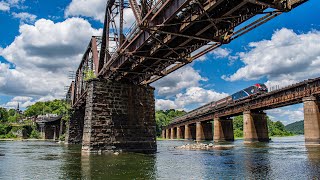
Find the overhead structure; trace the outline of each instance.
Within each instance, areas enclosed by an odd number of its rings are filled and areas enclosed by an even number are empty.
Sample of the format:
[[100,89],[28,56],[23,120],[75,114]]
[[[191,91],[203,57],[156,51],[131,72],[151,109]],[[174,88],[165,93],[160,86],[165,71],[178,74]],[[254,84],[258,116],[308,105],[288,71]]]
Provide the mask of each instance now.
[[[100,77],[113,80],[130,82],[136,84],[149,84],[189,63],[224,44],[228,43],[249,31],[272,19],[284,12],[287,12],[306,1],[307,0],[160,0],[156,1],[150,0],[142,0],[138,2],[134,0],[127,2],[123,0],[109,0],[107,4],[104,29],[102,39],[102,51],[100,53],[100,64],[104,65],[99,74]],[[124,8],[131,8],[136,20],[133,26],[129,29],[124,28]],[[253,19],[250,24],[245,22],[253,17]],[[125,29],[128,33],[123,33]]]

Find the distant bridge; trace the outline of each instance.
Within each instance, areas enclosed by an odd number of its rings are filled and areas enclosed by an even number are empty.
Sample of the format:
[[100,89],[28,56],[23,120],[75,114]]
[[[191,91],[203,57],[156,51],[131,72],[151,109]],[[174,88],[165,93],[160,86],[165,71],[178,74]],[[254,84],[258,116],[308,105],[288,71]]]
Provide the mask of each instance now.
[[[231,117],[244,114],[244,139],[247,141],[269,141],[266,117],[263,111],[295,104],[300,103],[304,103],[305,126],[305,137],[307,143],[320,143],[320,131],[319,127],[320,123],[319,104],[318,102],[320,93],[320,78],[315,79],[311,79],[274,91],[268,93],[255,96],[250,96],[238,102],[232,102],[218,108],[211,108],[204,110],[200,108],[189,113],[181,117],[174,119],[172,123],[168,125],[162,133],[163,138],[183,138],[201,140],[212,140],[214,135],[214,141],[233,140],[233,134],[232,121]],[[197,123],[197,127],[193,129],[193,134],[188,126],[196,126]],[[212,131],[212,124],[209,122],[214,120],[214,134]],[[196,131],[203,132],[205,127],[206,133],[200,133]]]
[[[75,111],[70,121],[67,139],[68,143],[83,143],[83,151],[116,151],[121,150],[143,152],[156,152],[153,88],[148,85],[224,44],[228,43],[253,29],[283,13],[287,12],[305,2],[307,0],[157,0],[142,0],[140,5],[134,0],[127,2],[123,0],[107,0],[104,28],[102,37],[92,37],[69,89],[68,96]],[[136,23],[124,34],[124,8],[131,8],[136,19]],[[255,17],[250,23],[245,21]]]

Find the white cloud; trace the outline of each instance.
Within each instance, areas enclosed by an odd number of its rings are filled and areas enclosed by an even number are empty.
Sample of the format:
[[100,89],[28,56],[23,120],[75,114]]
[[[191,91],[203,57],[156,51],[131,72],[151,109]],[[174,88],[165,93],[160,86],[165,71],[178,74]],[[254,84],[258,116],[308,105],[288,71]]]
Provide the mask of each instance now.
[[56,99],[55,97],[48,95],[50,96],[44,96],[40,98],[37,98],[25,96],[17,96],[13,98],[8,102],[4,104],[0,105],[0,107],[3,107],[9,109],[16,109],[19,103],[19,108],[27,108],[27,107],[32,105],[36,103],[37,102],[43,102],[50,101]]
[[8,3],[4,2],[0,2],[0,11],[9,11],[10,9],[10,5]]
[[191,87],[186,90],[186,93],[181,93],[177,94],[174,100],[170,100],[158,99],[156,101],[156,109],[158,110],[162,109],[163,110],[175,108],[173,109],[180,109],[191,110],[187,108],[187,106],[198,107],[205,104],[210,102],[219,100],[229,95],[225,93],[219,93],[212,90],[202,89],[204,88],[198,87]]
[[26,12],[18,13],[13,12],[12,15],[15,18],[20,19],[20,22],[23,23],[31,23],[35,22],[35,21],[37,17],[36,15],[30,14]]
[[173,109],[177,109],[177,106],[174,101],[162,99],[156,99],[155,101],[155,105],[157,110],[164,110]]
[[189,87],[199,86],[201,80],[202,81],[207,81],[207,79],[201,76],[198,71],[197,71],[193,68],[190,66],[186,66],[182,68],[181,68],[165,77],[159,80],[152,84],[156,89],[157,94],[160,96],[165,96],[167,97],[172,96],[185,89]]
[[13,7],[20,9],[25,8],[22,4],[23,4],[25,0],[4,0],[6,1],[1,1],[0,4],[0,11],[11,11],[9,10]]
[[[211,58],[214,59],[219,59],[228,57],[232,51],[230,49],[222,48],[221,47],[216,49],[215,49],[208,53],[198,58],[197,61],[205,61]],[[208,49],[208,45],[204,46],[200,48],[191,54],[194,55],[206,49],[207,47]]]
[[49,20],[43,19],[36,21],[34,25],[21,25],[19,30],[20,34],[15,39],[9,46],[3,49],[0,48],[0,55],[10,62],[15,64],[16,69],[10,69],[9,65],[7,64],[0,63],[0,93],[7,95],[16,95],[38,97],[49,97],[60,98],[64,96],[64,86],[69,85],[70,81],[67,77],[69,71],[76,69],[89,42],[92,35],[100,35],[101,31],[91,27],[90,23],[81,18],[71,18],[57,24]]
[[[303,108],[293,108],[293,109],[289,107],[283,107],[285,108],[280,108],[268,110],[266,112],[269,117],[271,116],[274,117],[272,120],[275,121],[279,121],[285,124],[286,125],[294,122],[303,120],[304,119],[304,115]],[[295,107],[297,106],[292,106]],[[274,118],[276,117],[278,118]]]
[[[103,0],[72,0],[72,1],[68,6],[65,11],[65,15],[66,17],[75,16],[81,16],[90,17],[101,22],[102,23],[104,23],[105,14],[106,6],[107,1]],[[124,27],[127,28],[131,27],[135,20],[135,18],[131,9],[129,8],[125,8],[124,11]],[[116,18],[116,22],[118,25],[119,21],[119,17]]]
[[224,58],[229,56],[231,52],[231,51],[230,49],[222,48],[218,48],[210,52],[210,54],[213,54],[215,58]]
[[268,79],[267,83],[269,86],[282,85],[282,86],[287,85],[306,79],[320,76],[319,68],[320,68],[320,31],[313,31],[303,34],[298,34],[291,30],[284,28],[275,32],[270,40],[265,40],[250,43],[249,46],[252,49],[248,52],[242,52],[238,54],[245,65],[230,76],[222,76],[222,78],[228,81],[247,80],[255,80],[264,77]]

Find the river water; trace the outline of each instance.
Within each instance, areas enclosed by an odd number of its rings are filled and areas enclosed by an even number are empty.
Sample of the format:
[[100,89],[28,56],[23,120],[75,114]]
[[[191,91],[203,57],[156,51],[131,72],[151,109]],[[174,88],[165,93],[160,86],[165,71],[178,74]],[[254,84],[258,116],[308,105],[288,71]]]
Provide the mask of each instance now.
[[264,144],[244,145],[242,140],[236,140],[233,144],[234,148],[226,150],[213,150],[209,151],[197,150],[186,150],[176,149],[173,147],[193,142],[179,141],[158,141],[158,152],[153,155],[134,154],[106,155],[93,155],[81,154],[81,146],[67,146],[51,142],[18,142],[0,142],[0,179],[107,179],[105,180],[115,179],[226,179],[320,179],[320,147],[305,147],[303,136],[294,136],[296,137],[273,138],[272,142]]

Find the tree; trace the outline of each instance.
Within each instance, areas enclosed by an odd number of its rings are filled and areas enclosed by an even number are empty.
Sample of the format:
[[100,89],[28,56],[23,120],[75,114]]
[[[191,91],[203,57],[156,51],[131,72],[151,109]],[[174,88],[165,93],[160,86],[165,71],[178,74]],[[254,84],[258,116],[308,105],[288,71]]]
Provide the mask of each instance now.
[[8,121],[9,114],[8,113],[6,109],[5,108],[1,108],[0,106],[0,122],[4,122]]

